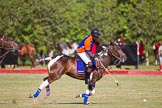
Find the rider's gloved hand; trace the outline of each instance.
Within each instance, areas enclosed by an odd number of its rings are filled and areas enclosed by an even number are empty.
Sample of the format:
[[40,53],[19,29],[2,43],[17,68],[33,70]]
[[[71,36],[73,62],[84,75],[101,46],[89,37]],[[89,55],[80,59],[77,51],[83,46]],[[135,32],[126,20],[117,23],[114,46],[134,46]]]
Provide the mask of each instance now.
[[95,54],[91,53],[92,52],[87,52],[91,58],[95,58]]

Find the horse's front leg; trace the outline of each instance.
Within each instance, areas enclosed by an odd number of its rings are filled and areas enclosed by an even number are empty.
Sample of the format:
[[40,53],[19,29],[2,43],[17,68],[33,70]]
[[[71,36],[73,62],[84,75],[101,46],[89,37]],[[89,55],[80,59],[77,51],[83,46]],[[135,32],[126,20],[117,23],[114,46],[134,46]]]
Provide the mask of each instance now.
[[95,94],[95,82],[91,81],[90,81],[87,88],[86,93],[87,94],[89,94],[91,96]]
[[43,88],[46,87],[46,96],[49,96],[50,94],[50,89],[49,84],[50,84],[58,79],[62,76],[62,75],[63,74],[59,75],[53,73],[50,73],[48,77],[44,78],[43,81],[37,90],[33,95],[34,96],[30,96],[35,98],[38,97]]
[[91,73],[90,76],[90,82],[89,80],[88,86],[86,90],[86,95],[87,93],[90,97],[91,96],[95,94],[95,84],[96,80],[95,79],[97,78],[93,78],[93,73]]
[[94,95],[95,93],[95,81],[93,81],[91,80],[88,85],[87,90],[86,88],[86,93],[82,93],[82,94],[76,96],[76,98],[83,97],[83,100],[84,104],[87,104],[85,105],[89,104],[88,97]]

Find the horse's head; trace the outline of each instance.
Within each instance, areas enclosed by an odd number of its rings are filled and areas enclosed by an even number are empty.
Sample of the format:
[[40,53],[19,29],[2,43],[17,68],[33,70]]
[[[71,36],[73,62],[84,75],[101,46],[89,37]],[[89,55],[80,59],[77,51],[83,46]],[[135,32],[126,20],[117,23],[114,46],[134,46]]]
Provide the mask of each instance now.
[[114,43],[112,43],[108,45],[108,49],[112,56],[119,60],[119,62],[125,62],[127,59],[126,55],[118,45]]
[[117,44],[111,42],[109,45],[106,45],[102,46],[102,49],[100,53],[99,51],[98,55],[101,57],[108,56],[110,56],[110,58],[114,58],[117,60],[113,63],[116,65],[120,65],[121,62],[125,62],[127,59],[126,55],[122,50]]
[[17,43],[13,42],[15,41],[10,41],[6,40],[3,36],[1,39],[0,37],[0,47],[6,49],[12,49],[17,46]]

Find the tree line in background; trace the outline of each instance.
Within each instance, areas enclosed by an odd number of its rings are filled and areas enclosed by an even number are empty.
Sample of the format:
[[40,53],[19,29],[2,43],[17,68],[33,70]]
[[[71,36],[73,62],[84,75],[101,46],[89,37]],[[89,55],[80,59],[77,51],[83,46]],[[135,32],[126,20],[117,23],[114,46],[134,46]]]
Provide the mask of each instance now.
[[135,44],[135,40],[142,40],[145,45],[145,49],[151,49],[153,44],[154,43],[162,40],[162,1],[160,0],[0,0],[0,34],[8,36],[18,43],[31,43],[35,44],[38,50],[42,49],[47,52],[55,47],[57,43],[66,42],[75,42],[79,43],[83,37],[84,37],[90,32],[92,28],[97,28],[102,32],[101,42],[106,45],[110,40],[114,41],[118,39],[121,35],[125,37],[126,44]]

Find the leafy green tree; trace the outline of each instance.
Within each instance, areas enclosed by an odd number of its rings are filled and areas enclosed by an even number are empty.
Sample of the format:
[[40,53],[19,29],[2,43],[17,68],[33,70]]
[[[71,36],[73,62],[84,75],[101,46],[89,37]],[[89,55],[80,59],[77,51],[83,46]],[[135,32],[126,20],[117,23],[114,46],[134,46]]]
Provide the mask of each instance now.
[[148,50],[152,48],[152,44],[162,40],[162,29],[161,31],[162,23],[162,0],[147,1],[149,0],[45,0],[1,0],[0,3],[0,34],[9,36],[13,38],[16,42],[21,43],[31,43],[35,44],[37,49],[39,50],[43,49],[46,53],[47,52],[55,47],[58,43],[63,42],[75,42],[79,43],[83,37],[84,37],[90,32],[92,28],[97,28],[102,32],[101,42],[106,44],[111,40],[117,40],[121,35],[125,36],[126,42],[129,44],[134,44],[136,40],[142,40],[145,44]]

